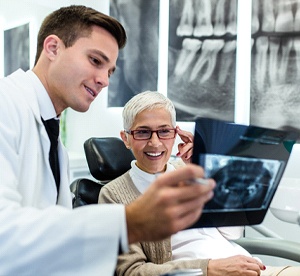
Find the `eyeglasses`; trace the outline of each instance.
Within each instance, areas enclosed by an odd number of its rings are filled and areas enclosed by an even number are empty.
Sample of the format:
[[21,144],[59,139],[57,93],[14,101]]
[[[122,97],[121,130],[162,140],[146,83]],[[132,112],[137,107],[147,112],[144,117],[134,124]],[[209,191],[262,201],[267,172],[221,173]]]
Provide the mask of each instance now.
[[125,132],[131,135],[132,135],[135,140],[147,140],[151,139],[153,133],[156,133],[159,139],[166,140],[175,138],[176,133],[176,129],[164,129],[154,130],[142,129],[140,130],[125,130]]

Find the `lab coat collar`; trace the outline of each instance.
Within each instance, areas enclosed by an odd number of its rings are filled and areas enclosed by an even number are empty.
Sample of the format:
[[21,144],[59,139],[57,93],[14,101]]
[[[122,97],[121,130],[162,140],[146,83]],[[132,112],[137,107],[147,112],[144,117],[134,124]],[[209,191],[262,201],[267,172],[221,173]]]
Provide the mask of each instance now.
[[40,110],[40,114],[44,120],[53,119],[51,118],[56,118],[56,114],[54,106],[50,98],[48,93],[43,85],[37,76],[33,71],[30,70],[25,73],[28,75],[32,82],[34,87],[35,87],[35,92],[37,96],[39,108]]

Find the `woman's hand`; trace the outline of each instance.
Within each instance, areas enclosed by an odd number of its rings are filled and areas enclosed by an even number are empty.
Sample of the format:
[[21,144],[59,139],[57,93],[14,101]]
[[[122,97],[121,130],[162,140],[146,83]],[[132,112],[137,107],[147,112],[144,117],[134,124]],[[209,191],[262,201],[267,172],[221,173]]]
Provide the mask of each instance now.
[[187,131],[184,131],[179,128],[179,126],[177,126],[176,129],[177,133],[180,137],[183,142],[178,144],[178,152],[176,155],[177,157],[181,157],[182,160],[186,163],[191,163],[191,159],[193,150],[193,143],[194,137],[192,133]]
[[222,259],[214,259],[210,260],[208,264],[207,275],[210,276],[256,276],[260,275],[261,270],[265,270],[266,268],[264,265],[254,258],[240,255],[236,255],[238,256],[234,256]]

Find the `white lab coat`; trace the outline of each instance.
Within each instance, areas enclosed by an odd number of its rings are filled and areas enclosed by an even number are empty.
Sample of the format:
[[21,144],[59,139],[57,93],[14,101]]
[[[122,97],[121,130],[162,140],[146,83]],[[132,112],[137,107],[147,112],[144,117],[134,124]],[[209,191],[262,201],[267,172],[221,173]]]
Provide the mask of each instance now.
[[0,80],[0,275],[112,275],[115,267],[121,235],[124,235],[125,215],[124,207],[120,205],[102,205],[86,206],[72,210],[71,195],[69,188],[68,165],[68,159],[66,151],[60,142],[59,149],[61,180],[58,202],[56,206],[57,195],[55,183],[48,159],[50,144],[47,134],[42,122],[35,90],[40,88],[41,83],[32,81],[25,72],[19,70],[8,77]]

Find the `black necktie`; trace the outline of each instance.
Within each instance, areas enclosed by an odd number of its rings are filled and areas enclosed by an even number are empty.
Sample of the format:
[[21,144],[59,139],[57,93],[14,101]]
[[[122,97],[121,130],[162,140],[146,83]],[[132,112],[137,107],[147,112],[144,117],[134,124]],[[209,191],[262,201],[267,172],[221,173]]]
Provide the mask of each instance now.
[[55,180],[57,188],[57,191],[59,191],[60,179],[60,174],[59,163],[57,146],[58,146],[59,126],[59,120],[57,120],[53,118],[45,121],[42,119],[43,122],[50,140],[51,144],[49,155],[49,160],[50,164]]

